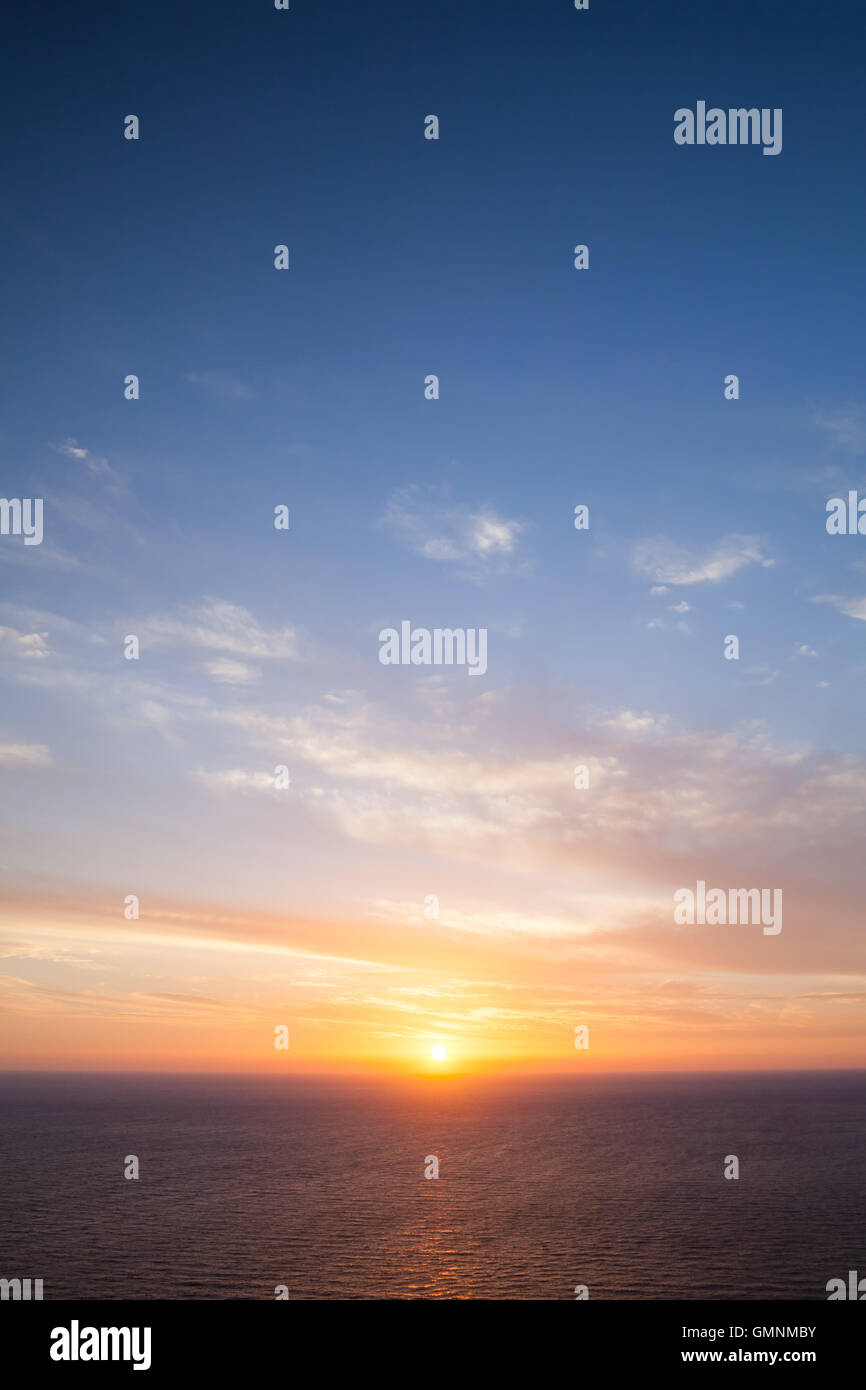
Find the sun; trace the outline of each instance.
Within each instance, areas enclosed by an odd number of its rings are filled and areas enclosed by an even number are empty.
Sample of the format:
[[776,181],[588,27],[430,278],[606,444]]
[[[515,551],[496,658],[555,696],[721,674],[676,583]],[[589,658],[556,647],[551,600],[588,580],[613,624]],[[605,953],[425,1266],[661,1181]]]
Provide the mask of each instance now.
[[446,1047],[440,1043],[436,1043],[431,1050],[431,1059],[434,1061],[444,1061],[447,1057]]

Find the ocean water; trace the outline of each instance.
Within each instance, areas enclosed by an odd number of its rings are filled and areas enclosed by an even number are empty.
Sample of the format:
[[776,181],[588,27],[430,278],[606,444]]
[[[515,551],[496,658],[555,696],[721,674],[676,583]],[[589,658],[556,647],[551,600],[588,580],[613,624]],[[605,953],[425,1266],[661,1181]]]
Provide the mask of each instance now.
[[[46,1299],[270,1299],[285,1284],[292,1299],[451,1298],[572,1300],[576,1284],[588,1285],[591,1299],[826,1299],[826,1281],[866,1267],[863,1188],[866,1169],[866,1073],[841,1073],[503,1080],[369,1081],[305,1079],[4,1074],[0,1082],[0,1277],[43,1278]],[[741,1160],[739,1181],[723,1179],[724,1159],[733,1153]],[[123,1178],[124,1156],[140,1158],[140,1180]],[[428,1154],[439,1159],[439,1180],[423,1177]]]

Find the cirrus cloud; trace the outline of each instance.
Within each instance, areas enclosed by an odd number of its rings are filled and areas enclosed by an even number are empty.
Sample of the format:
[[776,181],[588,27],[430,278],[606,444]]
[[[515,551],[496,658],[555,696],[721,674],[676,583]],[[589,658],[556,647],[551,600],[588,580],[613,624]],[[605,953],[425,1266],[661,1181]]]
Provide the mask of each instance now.
[[681,586],[702,583],[716,583],[724,581],[748,566],[756,564],[766,568],[775,563],[768,555],[766,542],[762,537],[754,535],[730,534],[719,540],[710,552],[702,554],[662,537],[651,538],[638,543],[632,553],[632,567],[637,574],[652,581],[654,586],[668,585]]

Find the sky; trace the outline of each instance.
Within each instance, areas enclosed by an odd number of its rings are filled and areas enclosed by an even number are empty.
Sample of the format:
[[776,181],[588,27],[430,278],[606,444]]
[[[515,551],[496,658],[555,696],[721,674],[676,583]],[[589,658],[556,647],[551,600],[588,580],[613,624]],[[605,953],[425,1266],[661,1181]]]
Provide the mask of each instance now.
[[[44,499],[43,543],[0,535],[0,770],[3,782],[0,1065],[8,1068],[257,1071],[544,1071],[861,1066],[866,1064],[866,960],[861,927],[866,760],[863,709],[866,538],[826,533],[827,500],[866,487],[866,393],[863,374],[862,20],[855,5],[756,4],[508,3],[218,3],[45,6],[11,16],[0,85],[5,141],[0,272],[6,339],[0,423],[3,496]],[[701,102],[783,110],[783,150],[676,145],[673,113]],[[673,894],[695,884],[783,891],[784,926],[677,924]],[[412,627],[487,630],[487,670],[380,663],[380,632]],[[274,269],[275,246],[289,246],[290,269]],[[589,269],[574,269],[574,246],[589,247]],[[127,115],[139,116],[139,140],[123,138]]]

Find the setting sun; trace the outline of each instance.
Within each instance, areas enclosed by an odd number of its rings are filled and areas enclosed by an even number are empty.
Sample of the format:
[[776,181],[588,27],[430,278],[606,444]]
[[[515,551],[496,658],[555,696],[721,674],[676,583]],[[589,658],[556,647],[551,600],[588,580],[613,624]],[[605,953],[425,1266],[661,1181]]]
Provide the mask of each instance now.
[[431,1059],[434,1061],[445,1061],[447,1056],[446,1048],[441,1044],[435,1044],[431,1050]]

